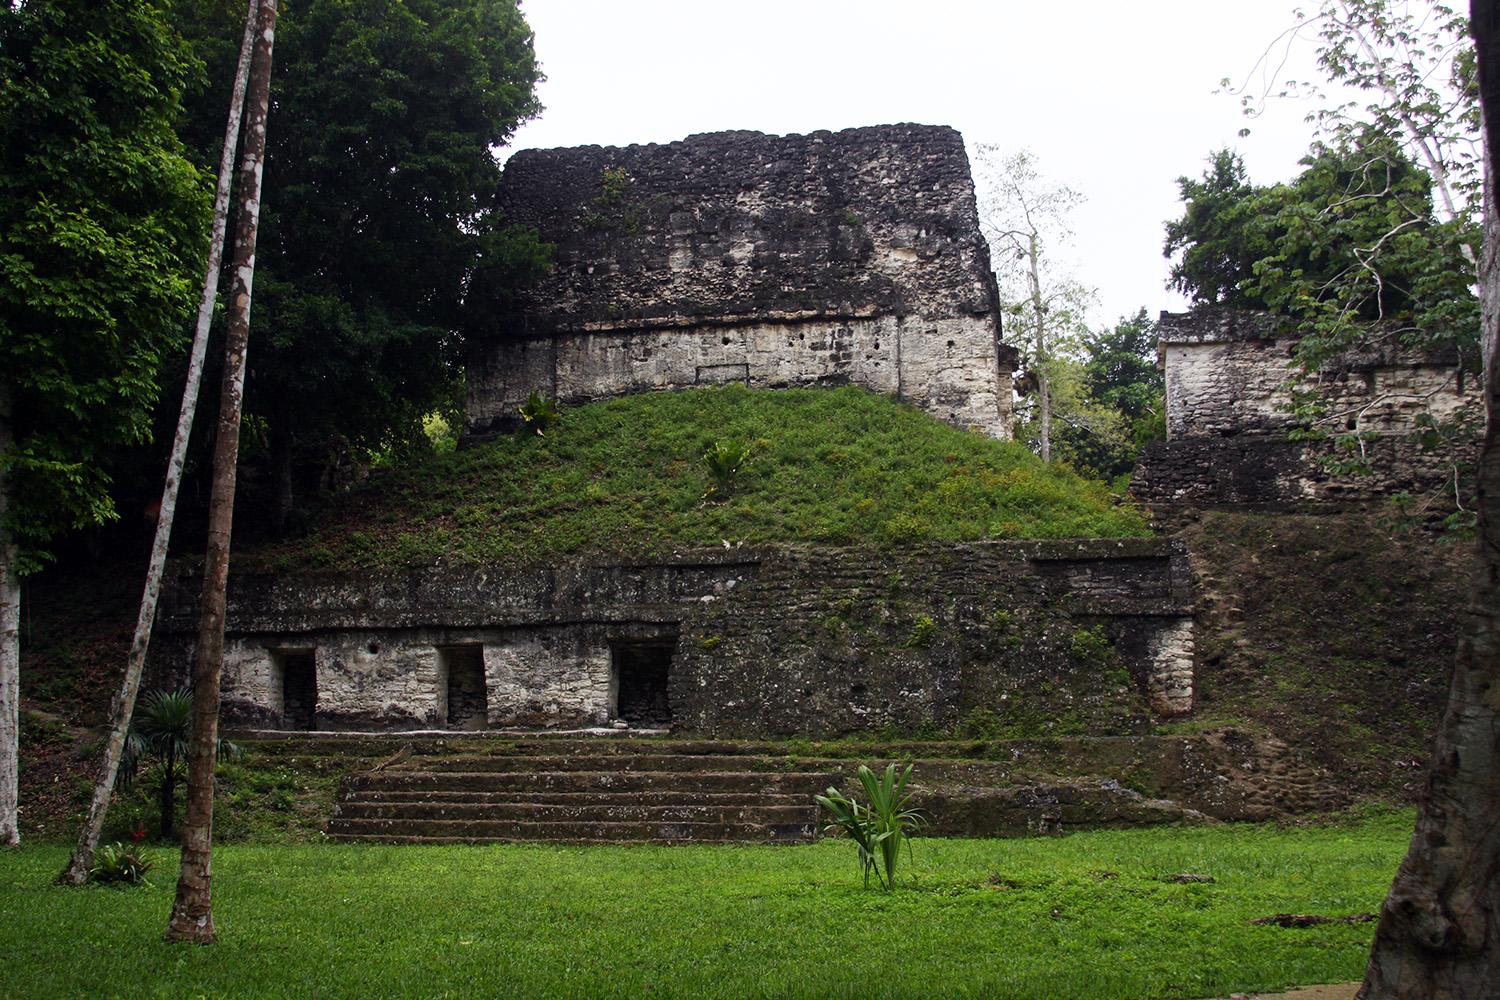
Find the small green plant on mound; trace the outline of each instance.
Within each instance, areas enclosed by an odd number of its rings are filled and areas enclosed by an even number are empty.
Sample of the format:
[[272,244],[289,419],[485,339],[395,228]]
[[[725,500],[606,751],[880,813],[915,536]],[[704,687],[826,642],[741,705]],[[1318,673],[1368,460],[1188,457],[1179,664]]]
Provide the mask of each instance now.
[[102,845],[95,851],[93,864],[89,871],[90,879],[97,884],[139,886],[148,884],[147,875],[156,866],[156,859],[138,843],[127,846],[117,843]]
[[545,436],[545,432],[557,424],[561,416],[560,409],[555,399],[543,397],[536,391],[532,391],[519,410],[522,421],[520,429],[521,433],[537,436]]
[[893,887],[901,848],[904,842],[910,855],[910,840],[915,833],[927,824],[926,816],[909,805],[911,796],[905,790],[913,767],[909,764],[898,773],[896,765],[891,763],[880,778],[866,765],[859,766],[858,777],[868,799],[867,804],[848,798],[832,786],[814,799],[834,817],[825,827],[826,832],[841,832],[855,842],[866,889],[873,871],[881,890],[888,891]]
[[712,499],[728,499],[734,492],[738,475],[749,459],[753,451],[753,444],[729,439],[714,442],[704,450],[702,459],[711,480],[708,497]]

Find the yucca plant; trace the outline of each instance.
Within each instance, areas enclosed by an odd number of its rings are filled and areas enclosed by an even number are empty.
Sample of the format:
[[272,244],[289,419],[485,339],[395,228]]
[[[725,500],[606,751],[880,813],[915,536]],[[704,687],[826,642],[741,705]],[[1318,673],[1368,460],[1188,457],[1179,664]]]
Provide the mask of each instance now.
[[748,460],[753,450],[753,444],[729,439],[715,442],[704,450],[703,460],[711,481],[708,496],[727,497],[733,493],[737,476]]
[[560,410],[556,399],[543,397],[536,391],[532,391],[525,402],[518,410],[522,419],[522,432],[545,437],[545,432],[560,420]]
[[905,843],[910,856],[910,838],[928,823],[921,811],[910,806],[910,796],[906,788],[912,769],[911,764],[898,772],[895,764],[889,764],[882,776],[877,776],[866,764],[859,767],[858,778],[868,800],[866,804],[845,796],[833,786],[814,798],[834,817],[825,827],[825,832],[842,832],[856,843],[862,873],[866,888],[873,871],[882,890],[887,892],[893,887],[901,848]]

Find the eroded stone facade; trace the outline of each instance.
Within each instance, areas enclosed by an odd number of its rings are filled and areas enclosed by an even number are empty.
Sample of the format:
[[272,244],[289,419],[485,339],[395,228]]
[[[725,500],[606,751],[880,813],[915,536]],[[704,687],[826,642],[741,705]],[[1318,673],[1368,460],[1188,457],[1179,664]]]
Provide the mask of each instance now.
[[961,135],[947,127],[899,125],[785,136],[740,132],[706,134],[663,145],[521,151],[506,166],[499,199],[510,221],[534,227],[555,249],[552,272],[519,300],[488,338],[475,338],[468,364],[467,428],[472,437],[505,428],[533,390],[569,404],[643,391],[735,382],[761,388],[851,384],[906,399],[942,419],[1001,438],[1011,433],[1013,350],[1000,343],[998,300]]
[[[1268,314],[1208,306],[1188,313],[1162,313],[1157,356],[1165,377],[1168,440],[1146,449],[1132,479],[1131,493],[1146,503],[1172,505],[1257,504],[1270,505],[1378,500],[1401,490],[1417,492],[1451,481],[1456,460],[1463,461],[1464,447],[1424,448],[1415,437],[1422,414],[1441,421],[1479,414],[1479,397],[1466,389],[1456,356],[1405,348],[1394,341],[1344,354],[1299,386],[1318,395],[1325,411],[1317,423],[1322,438],[1306,439],[1290,433],[1297,422],[1291,408],[1298,339]],[[1366,468],[1350,471],[1356,457]]]
[[[796,548],[705,552],[631,566],[576,562],[527,569],[431,568],[374,576],[235,577],[231,583],[223,693],[226,720],[241,726],[357,730],[473,728],[449,715],[444,650],[482,648],[485,724],[491,728],[607,725],[621,714],[622,669],[658,668],[674,731],[717,736],[829,735],[895,729],[937,732],[1139,732],[1156,716],[1180,715],[1192,708],[1192,588],[1181,547],[1167,541],[1138,539],[1083,542],[1006,542],[924,547],[908,553]],[[155,649],[163,681],[185,674],[194,633],[193,580],[184,578],[167,595]],[[315,675],[315,708],[307,720],[288,719],[286,664],[309,655]]]

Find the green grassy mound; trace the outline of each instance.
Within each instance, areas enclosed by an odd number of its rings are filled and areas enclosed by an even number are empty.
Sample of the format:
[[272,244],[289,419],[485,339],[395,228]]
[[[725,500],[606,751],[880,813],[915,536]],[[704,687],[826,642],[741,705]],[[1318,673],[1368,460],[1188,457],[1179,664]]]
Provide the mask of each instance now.
[[[1086,480],[1064,467],[1046,466],[1020,446],[960,430],[889,398],[858,390],[757,390],[729,387],[639,395],[568,409],[544,437],[512,437],[386,473],[318,513],[307,536],[260,548],[242,559],[241,567],[281,570],[409,565],[441,559],[464,562],[516,561],[563,553],[612,552],[648,554],[678,547],[746,543],[897,544],[994,538],[1119,537],[1147,533],[1141,515],[1114,502],[1104,484]],[[710,444],[731,439],[754,447],[728,497],[708,498],[711,479],[702,454]]]

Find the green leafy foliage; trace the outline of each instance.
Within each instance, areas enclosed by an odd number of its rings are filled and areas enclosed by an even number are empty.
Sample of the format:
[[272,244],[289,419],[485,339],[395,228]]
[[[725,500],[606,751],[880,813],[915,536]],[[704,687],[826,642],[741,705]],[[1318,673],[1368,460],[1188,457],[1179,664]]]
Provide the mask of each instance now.
[[738,477],[754,450],[753,444],[731,439],[716,441],[704,450],[702,458],[710,479],[709,495],[718,499],[726,499],[733,494]]
[[829,787],[825,794],[814,797],[832,816],[827,832],[841,832],[856,844],[865,887],[873,872],[881,889],[887,891],[893,888],[902,845],[910,846],[910,838],[928,822],[921,812],[910,805],[911,796],[906,787],[912,771],[910,764],[898,772],[896,764],[889,764],[882,775],[878,776],[866,765],[859,765],[858,778],[868,800],[863,803],[845,796],[834,787]]
[[156,861],[149,851],[137,844],[127,846],[118,842],[101,845],[95,852],[92,866],[89,871],[90,880],[98,884],[138,886],[148,885],[147,875],[156,865]]
[[1167,225],[1166,253],[1179,255],[1172,268],[1172,285],[1195,301],[1265,309],[1286,317],[1303,337],[1298,356],[1310,371],[1356,342],[1388,337],[1404,345],[1452,349],[1476,366],[1479,307],[1472,288],[1473,269],[1464,256],[1464,246],[1477,243],[1477,231],[1466,218],[1440,223],[1432,210],[1431,177],[1407,158],[1395,142],[1376,133],[1366,132],[1329,144],[1315,144],[1295,181],[1262,187],[1249,183],[1238,155],[1220,150],[1201,179],[1178,178],[1185,216]]
[[[1166,253],[1179,255],[1172,272],[1174,286],[1195,301],[1267,310],[1282,317],[1287,330],[1297,335],[1297,372],[1289,373],[1290,413],[1298,425],[1293,439],[1329,439],[1333,445],[1322,463],[1335,476],[1368,472],[1360,416],[1332,412],[1317,379],[1338,374],[1351,352],[1387,354],[1409,347],[1453,358],[1460,372],[1478,369],[1479,303],[1474,288],[1475,270],[1468,256],[1479,243],[1478,222],[1463,212],[1440,222],[1433,204],[1433,179],[1408,158],[1395,138],[1373,128],[1337,131],[1328,143],[1315,143],[1295,181],[1262,187],[1249,184],[1237,154],[1220,150],[1201,180],[1179,179],[1185,216],[1167,226]],[[1476,434],[1471,411],[1460,409],[1438,421],[1446,425],[1434,435],[1421,428],[1415,436],[1423,447],[1442,448],[1455,473],[1449,486],[1451,505],[1464,508],[1464,457]]]
[[[165,840],[173,835],[176,785],[185,775],[182,769],[188,755],[192,724],[193,694],[188,688],[153,692],[145,697],[133,715],[120,763],[122,787],[129,788],[143,761],[153,759],[157,764],[150,777],[159,794],[160,834]],[[220,759],[233,759],[241,754],[236,744],[221,738],[216,743],[216,752]]]
[[[1114,537],[1147,534],[1140,512],[1113,502],[1105,484],[1084,479],[1066,468],[1045,466],[1022,446],[959,430],[903,404],[859,389],[755,390],[733,386],[637,395],[564,410],[555,434],[500,440],[377,475],[315,516],[308,537],[235,555],[236,564],[286,569],[408,565],[442,559],[458,562],[523,561],[576,552],[664,553],[685,545],[718,546],[727,542],[766,543],[897,544],[994,538]],[[730,438],[755,442],[759,459],[739,475],[734,496],[723,503],[703,504],[709,481],[700,458],[709,442]]]
[[115,516],[104,459],[111,449],[141,441],[149,434],[151,409],[159,397],[161,367],[184,343],[197,289],[209,207],[209,189],[173,130],[183,91],[197,64],[156,3],[145,0],[107,0],[86,4],[61,0],[32,0],[0,7],[0,370],[14,395],[16,445],[7,456],[15,502],[7,512],[11,527],[32,549],[22,568],[34,568],[42,546],[59,531],[105,522]]
[[532,391],[519,410],[522,422],[520,429],[522,433],[541,437],[560,420],[561,413],[556,399],[542,397],[537,391]]
[[[517,287],[541,272],[551,252],[533,232],[506,224],[494,204],[500,170],[494,153],[539,107],[533,90],[540,79],[531,33],[515,0],[301,0],[287,6],[279,23],[256,284],[256,336],[250,349],[246,407],[267,425],[272,466],[300,470],[295,487],[305,492],[341,450],[399,456],[428,449],[421,420],[436,409],[453,420],[459,413],[465,338],[476,331],[490,334]],[[188,128],[205,163],[214,156],[235,55],[222,39],[239,37],[231,22],[244,13],[214,0],[178,0],[179,14],[210,65],[203,97],[195,98]]]

